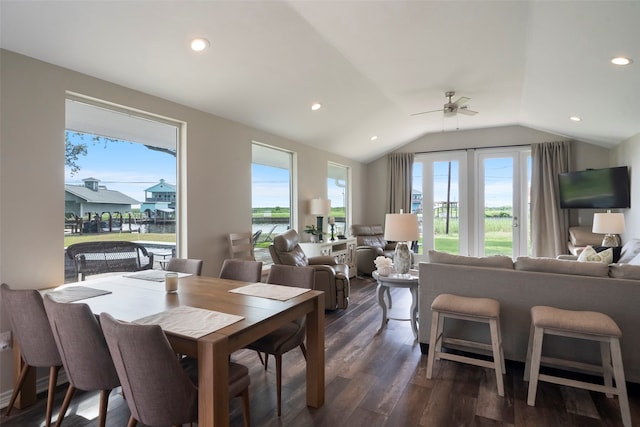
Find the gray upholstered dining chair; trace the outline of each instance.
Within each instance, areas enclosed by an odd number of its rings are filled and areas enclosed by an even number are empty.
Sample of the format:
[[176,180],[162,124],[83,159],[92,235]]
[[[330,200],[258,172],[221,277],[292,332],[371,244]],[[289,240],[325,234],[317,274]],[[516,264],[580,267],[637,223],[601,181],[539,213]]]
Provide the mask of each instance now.
[[[247,346],[250,349],[265,353],[264,367],[266,371],[268,367],[268,354],[274,355],[276,362],[277,402],[277,411],[279,417],[281,414],[282,360],[282,355],[289,351],[299,346],[305,359],[307,358],[306,349],[304,342],[306,335],[306,317],[302,317],[291,322],[270,333]],[[272,265],[270,271],[267,282],[273,284],[313,289],[315,277],[315,270],[310,267],[297,267],[285,265]]]
[[[197,382],[197,360],[188,358],[178,361],[164,333],[159,325],[139,325],[120,322],[107,313],[101,313],[100,318],[106,340],[122,385],[131,413],[128,427],[133,427],[139,422],[152,426],[180,425],[186,423],[196,422],[198,418],[198,391],[194,381]],[[250,381],[247,367],[229,361],[229,394],[231,398],[241,396],[243,400],[244,427],[250,426],[250,410],[248,388]],[[145,349],[144,355],[140,351],[140,347]]]
[[262,261],[255,261],[236,259],[224,259],[219,278],[225,279],[234,280],[256,283],[254,282],[260,282],[262,273]]
[[5,312],[9,320],[14,339],[19,345],[22,359],[24,363],[13,390],[5,416],[10,415],[12,409],[29,373],[33,368],[44,367],[49,367],[49,379],[45,426],[50,427],[54,396],[58,373],[63,364],[52,333],[40,293],[36,290],[12,290],[8,285],[3,283],[0,287],[0,293]]
[[108,399],[111,390],[119,386],[120,382],[99,323],[87,304],[78,303],[57,303],[48,295],[44,295],[44,304],[56,344],[60,353],[69,384],[55,427],[61,425],[76,389],[88,391],[100,390],[99,427],[105,427]]
[[168,271],[186,273],[199,276],[201,275],[203,264],[203,260],[197,259],[171,258],[168,262],[166,269]]

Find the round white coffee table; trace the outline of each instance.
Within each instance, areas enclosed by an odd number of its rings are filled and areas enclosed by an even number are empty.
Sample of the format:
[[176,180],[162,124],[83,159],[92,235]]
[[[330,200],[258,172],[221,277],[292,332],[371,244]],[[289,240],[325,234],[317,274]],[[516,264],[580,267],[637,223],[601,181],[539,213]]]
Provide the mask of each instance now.
[[[410,321],[414,336],[417,340],[418,336],[418,324],[417,320],[418,308],[418,304],[419,280],[418,276],[409,274],[392,274],[388,276],[380,276],[376,270],[372,274],[373,278],[377,280],[378,284],[377,288],[378,302],[382,309],[382,323],[379,332],[384,328],[389,320]],[[406,288],[410,290],[412,298],[412,302],[410,310],[410,318],[396,318],[387,316],[387,311],[392,305],[390,288]],[[387,307],[384,297],[385,290],[386,291],[389,302]]]

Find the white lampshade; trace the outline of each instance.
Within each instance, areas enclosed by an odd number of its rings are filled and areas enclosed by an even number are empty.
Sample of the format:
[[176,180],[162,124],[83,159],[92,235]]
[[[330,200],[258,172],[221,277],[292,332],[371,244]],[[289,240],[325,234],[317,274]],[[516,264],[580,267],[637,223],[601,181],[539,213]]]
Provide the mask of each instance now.
[[331,201],[327,199],[318,198],[314,198],[310,200],[309,207],[309,213],[313,215],[318,215],[322,216],[330,213],[331,205]]
[[602,234],[619,234],[624,232],[625,226],[624,218],[624,214],[620,213],[594,213],[592,232]]
[[416,214],[386,214],[385,221],[384,239],[390,241],[400,242],[415,241],[419,239],[418,219]]

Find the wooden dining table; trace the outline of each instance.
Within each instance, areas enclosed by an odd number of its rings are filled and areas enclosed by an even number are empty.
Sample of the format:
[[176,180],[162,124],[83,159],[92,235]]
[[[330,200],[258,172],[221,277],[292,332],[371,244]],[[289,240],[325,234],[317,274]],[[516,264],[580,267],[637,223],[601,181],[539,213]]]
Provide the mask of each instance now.
[[308,406],[318,408],[324,404],[325,390],[324,353],[324,292],[312,290],[284,301],[229,292],[233,289],[245,286],[250,283],[200,276],[180,277],[177,293],[165,293],[164,283],[117,275],[88,280],[64,286],[79,286],[103,290],[111,293],[76,301],[88,305],[96,315],[105,312],[122,321],[132,321],[177,307],[184,306],[241,316],[242,320],[196,339],[166,331],[169,340],[174,350],[178,353],[198,358],[198,426],[229,426],[228,368],[230,355],[236,351],[295,319],[306,316],[307,355],[306,384],[306,398]]

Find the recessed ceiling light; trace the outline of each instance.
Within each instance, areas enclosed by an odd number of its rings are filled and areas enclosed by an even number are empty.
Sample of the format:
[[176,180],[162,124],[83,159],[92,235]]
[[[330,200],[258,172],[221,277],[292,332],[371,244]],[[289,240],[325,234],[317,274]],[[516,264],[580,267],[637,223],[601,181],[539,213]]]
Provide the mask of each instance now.
[[611,59],[611,63],[617,65],[628,65],[632,63],[633,62],[631,59],[624,57],[616,57]]
[[210,44],[208,40],[204,38],[195,38],[191,40],[190,46],[193,51],[199,52],[204,50],[209,47]]
[[377,140],[378,138],[378,136],[376,135],[373,136],[372,135],[370,139],[372,142]]
[[311,107],[312,110],[315,111],[319,110],[322,106],[320,103],[314,103]]
[[578,122],[582,121],[582,119],[580,117],[576,116],[570,116],[569,119],[573,121]]

